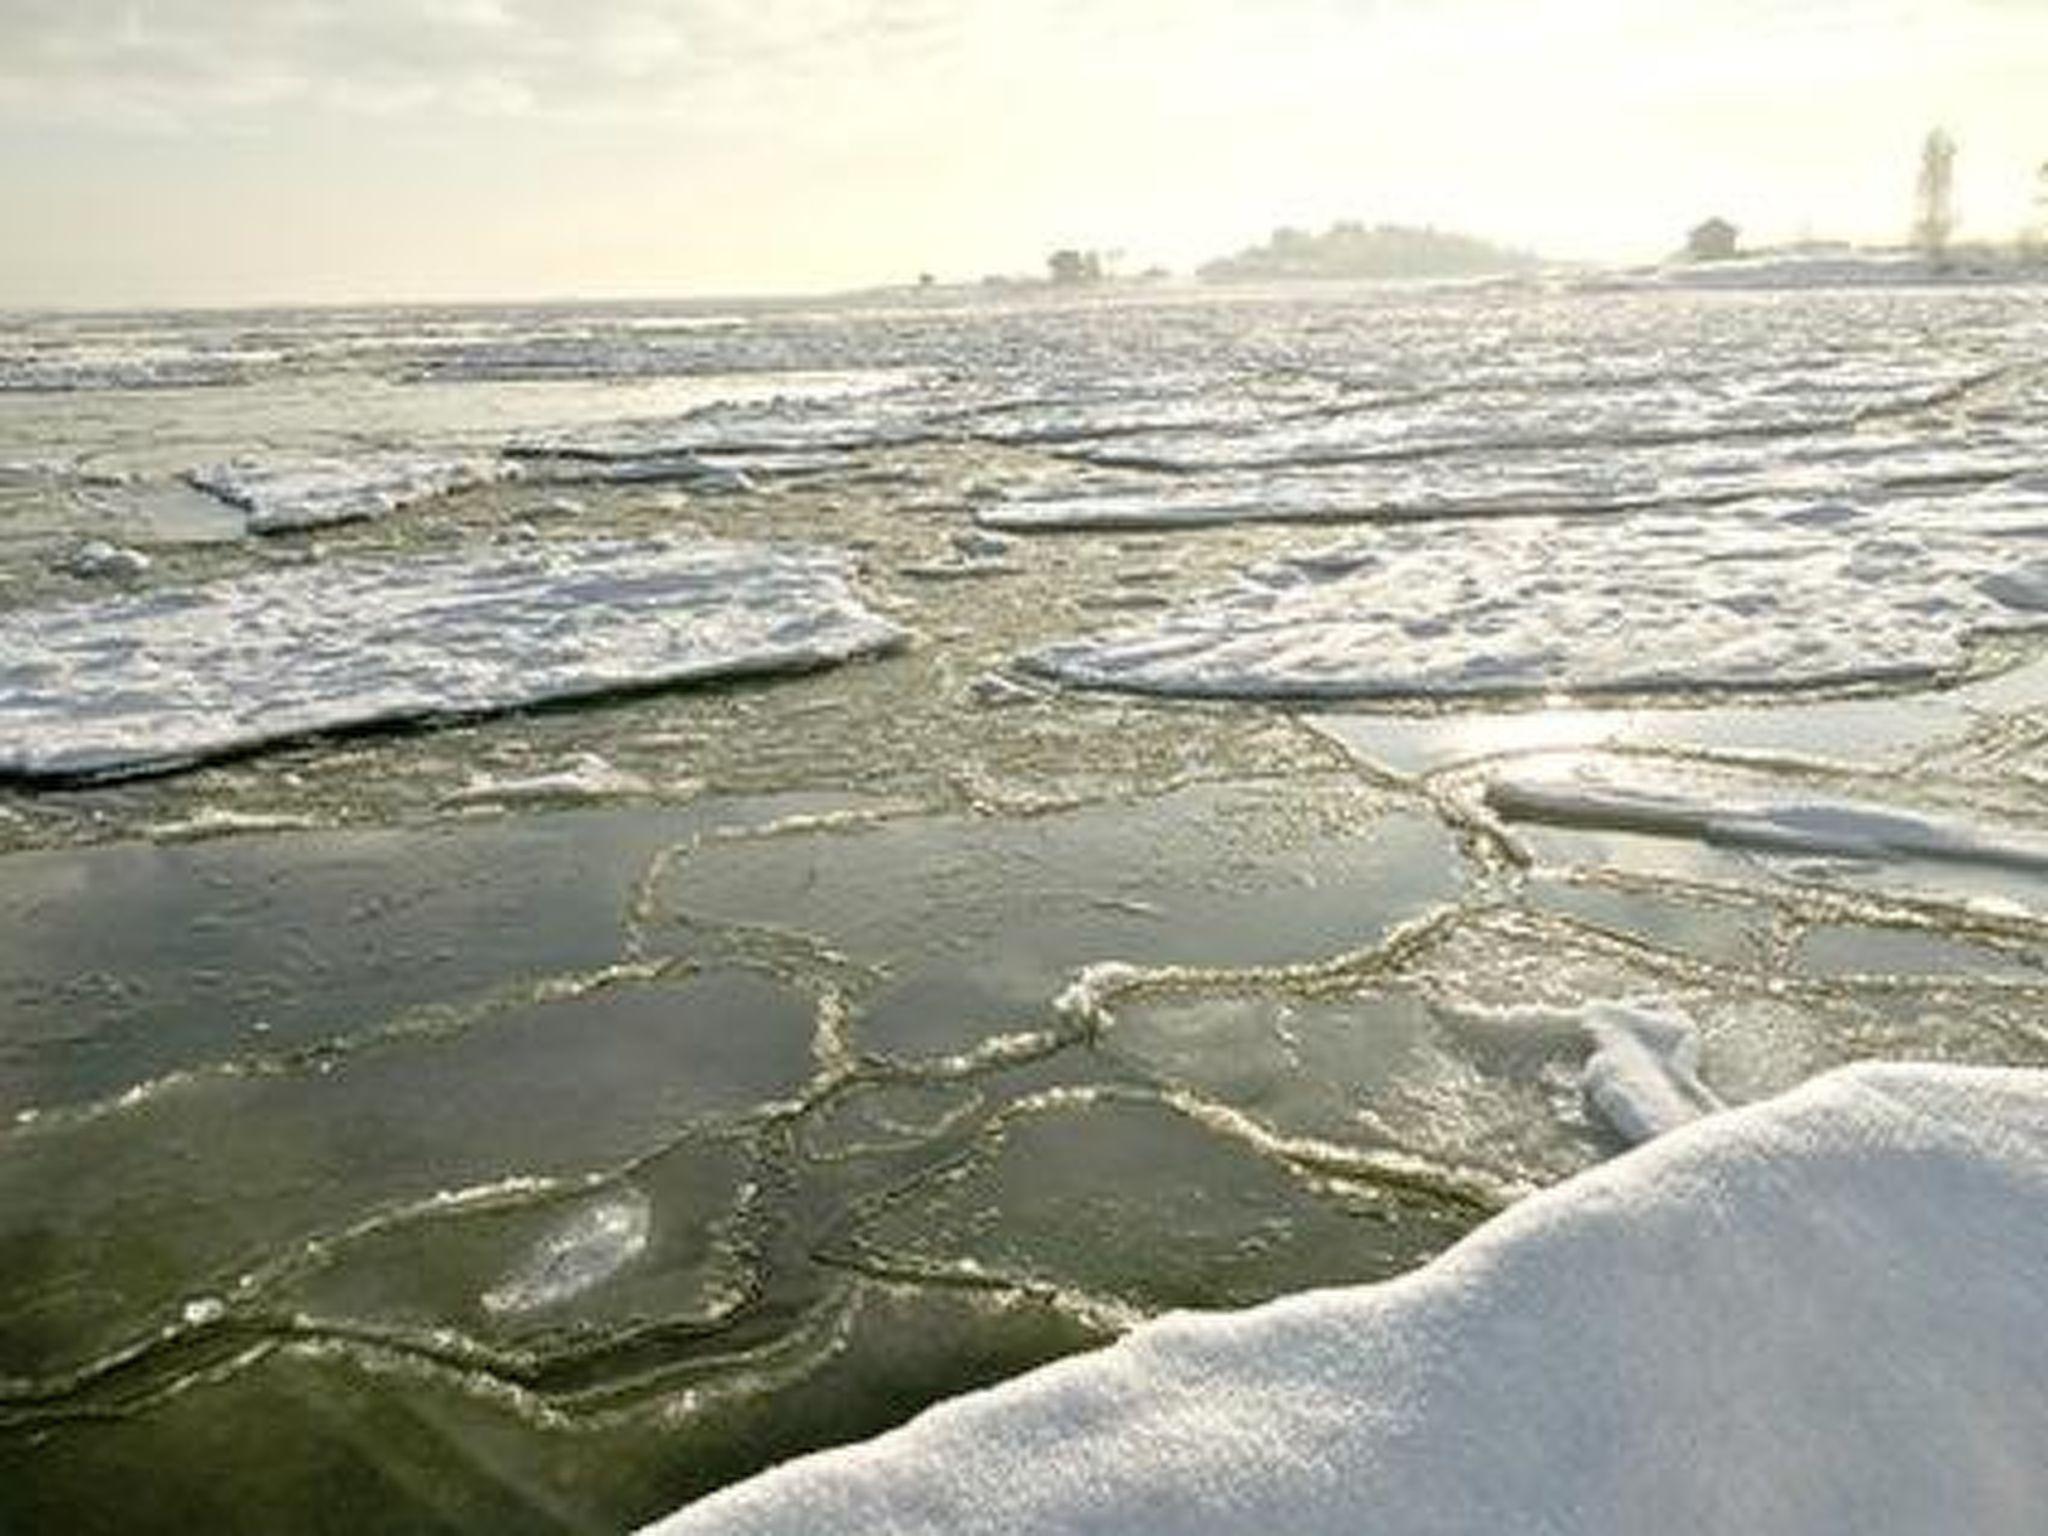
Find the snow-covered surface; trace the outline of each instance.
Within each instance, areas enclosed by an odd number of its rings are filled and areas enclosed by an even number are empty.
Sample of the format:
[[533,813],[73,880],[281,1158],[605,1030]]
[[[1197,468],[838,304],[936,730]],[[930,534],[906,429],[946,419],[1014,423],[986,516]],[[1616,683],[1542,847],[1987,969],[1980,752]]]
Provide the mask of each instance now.
[[807,1458],[710,1497],[649,1528],[666,1536],[724,1533],[1239,1533],[1705,1533],[2033,1533],[2048,1502],[2048,1291],[2048,1076],[2035,1072],[1876,1064],[1826,1075],[1776,1100],[1710,1117],[1522,1202],[1420,1272],[1379,1286],[1308,1293],[1244,1313],[1170,1316],[1108,1348],[941,1407],[873,1442]]
[[457,557],[341,562],[262,573],[189,590],[168,590],[0,616],[0,773],[41,778],[149,771],[335,729],[516,708],[526,704],[734,675],[810,668],[896,645],[903,632],[861,606],[838,555],[816,549],[731,542],[593,541],[488,549]]
[[277,533],[376,518],[417,502],[506,478],[515,468],[499,461],[381,450],[352,457],[244,457],[191,470],[184,476],[190,485],[244,511],[251,533]]
[[1963,668],[1971,640],[1987,631],[2032,628],[2048,623],[2048,499],[2035,488],[2004,486],[1942,501],[1775,500],[1689,511],[1668,510],[1587,522],[1539,517],[1486,527],[1414,525],[1254,566],[1230,589],[1170,611],[1150,627],[1051,644],[1022,658],[1027,669],[1079,686],[1171,695],[1318,698],[1494,694],[1554,690],[1647,691],[1712,687],[1770,689],[1924,680]]

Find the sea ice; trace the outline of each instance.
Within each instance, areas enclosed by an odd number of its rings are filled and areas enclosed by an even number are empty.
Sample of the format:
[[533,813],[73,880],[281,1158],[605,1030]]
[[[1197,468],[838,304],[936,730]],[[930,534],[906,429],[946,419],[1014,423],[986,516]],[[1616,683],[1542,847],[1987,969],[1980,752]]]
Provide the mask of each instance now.
[[1381,1285],[1311,1292],[1240,1313],[1174,1315],[1141,1327],[1116,1345],[947,1404],[874,1441],[805,1458],[709,1497],[648,1529],[659,1536],[836,1531],[875,1533],[1296,1533],[1685,1533],[2032,1533],[2048,1500],[2048,1301],[2038,1280],[2048,1267],[2048,1073],[1872,1064],[1829,1074],[1774,1100],[1708,1117],[1520,1203],[1422,1270]]
[[861,606],[838,555],[819,549],[728,541],[544,542],[406,562],[368,559],[278,570],[186,590],[163,590],[0,616],[0,776],[49,779],[156,771],[320,732],[482,712],[728,676],[808,669],[898,645],[904,632]]
[[1232,588],[1170,611],[1150,627],[1056,643],[1020,658],[1026,669],[1075,686],[1182,696],[1343,698],[1736,688],[1771,690],[1924,680],[1961,670],[1977,635],[2048,623],[2048,565],[2041,552],[2048,507],[2041,499],[2003,490],[1930,502],[1777,501],[1689,512],[1665,511],[1594,521],[1536,518],[1500,524],[1387,528],[1353,542],[1252,566]]
[[502,479],[515,472],[514,466],[495,460],[449,458],[398,452],[375,452],[347,458],[293,456],[240,458],[187,471],[187,483],[245,512],[250,533],[277,533],[376,518],[414,503]]

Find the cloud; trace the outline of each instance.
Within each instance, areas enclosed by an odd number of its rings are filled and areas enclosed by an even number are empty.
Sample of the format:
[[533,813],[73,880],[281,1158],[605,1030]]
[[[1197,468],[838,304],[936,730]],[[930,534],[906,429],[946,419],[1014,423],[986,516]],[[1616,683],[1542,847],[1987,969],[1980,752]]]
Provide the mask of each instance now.
[[18,113],[109,121],[204,122],[214,114],[285,104],[341,112],[502,111],[610,115],[686,110],[713,96],[882,67],[945,45],[958,9],[927,0],[608,0],[36,0],[0,0],[0,100]]

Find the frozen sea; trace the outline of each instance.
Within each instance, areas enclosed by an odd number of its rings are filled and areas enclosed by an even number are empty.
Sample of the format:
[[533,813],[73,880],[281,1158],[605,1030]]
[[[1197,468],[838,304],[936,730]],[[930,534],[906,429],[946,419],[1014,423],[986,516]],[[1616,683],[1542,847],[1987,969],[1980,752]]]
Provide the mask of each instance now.
[[[959,1455],[982,1430],[1160,1400],[1159,1372],[1218,1370],[1276,1401],[1354,1379],[1320,1350],[1362,1328],[1406,1371],[1450,1292],[1514,1400],[1540,1406],[1558,1348],[1598,1336],[1634,1422],[1746,1386],[1783,1413],[1809,1390],[1754,1307],[1781,1260],[1829,1313],[1802,1209],[1840,1200],[1827,1253],[1898,1283],[1821,1340],[1853,1354],[1851,1319],[1935,1328],[1942,1271],[1909,1256],[2037,1174],[2038,1076],[1887,1077],[1886,1062],[2048,1068],[2048,286],[1887,283],[1582,291],[1536,285],[955,294],[766,303],[0,316],[0,1531],[623,1531],[801,1453],[863,1440],[937,1403],[1128,1336],[1096,1376],[1035,1376],[878,1453],[704,1507],[798,1531],[877,1467]],[[1643,1261],[1585,1212],[1645,1196],[1643,1230],[1686,1229],[1696,1166],[1750,1169],[1770,1147],[1815,1160],[1715,1205],[1736,1289],[1620,1283],[1593,1329],[1571,1277]],[[1989,1342],[2017,1290],[1985,1284],[1961,1355],[1905,1351],[1886,1412],[2040,1445],[2048,1427]],[[1038,1524],[1132,1530],[1163,1484],[1135,1473],[1099,1508],[1039,1498]],[[1642,1343],[1709,1302],[1736,1336],[1705,1375]],[[1539,1509],[1572,1449],[1532,1438],[1503,1508]],[[1749,1440],[1697,1443],[1705,1509],[1755,1467]],[[1977,1126],[1926,1179],[1912,1127],[1941,1112]],[[1248,1309],[1327,1288],[1263,1323],[1155,1321],[1181,1309]],[[1426,1414],[1406,1487],[1465,1487],[1456,1457],[1430,1457]],[[963,1511],[1033,1477],[1027,1433]],[[1251,1457],[1258,1424],[1178,1424],[1166,1426]],[[884,1482],[860,1518],[880,1530],[923,1496]],[[1464,1290],[1502,1252],[1540,1280]],[[1316,1529],[1282,1491],[1253,1524]],[[1135,1431],[1089,1454],[1154,1455]],[[1352,1416],[1392,1412],[1355,1383]]]

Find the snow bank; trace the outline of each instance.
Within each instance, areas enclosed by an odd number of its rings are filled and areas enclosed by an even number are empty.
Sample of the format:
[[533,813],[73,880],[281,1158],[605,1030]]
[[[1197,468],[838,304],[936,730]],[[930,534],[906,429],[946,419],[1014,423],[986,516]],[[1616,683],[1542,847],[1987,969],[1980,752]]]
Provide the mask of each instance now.
[[515,708],[523,705],[724,676],[815,667],[899,644],[903,633],[859,604],[839,557],[824,550],[732,542],[549,542],[411,562],[361,560],[274,571],[191,590],[160,591],[0,616],[0,776],[58,778],[156,771],[313,733]]
[[1867,1065],[1825,1076],[1775,1101],[1711,1117],[1521,1203],[1420,1272],[1385,1285],[1305,1294],[1245,1313],[1170,1316],[1105,1349],[940,1407],[880,1440],[801,1460],[714,1496],[651,1528],[664,1536],[730,1533],[1291,1533],[1798,1533],[2035,1532],[2048,1502],[2048,1222],[2048,1073]]
[[1706,687],[1774,689],[1930,679],[1962,669],[1977,633],[2048,623],[2048,563],[2042,553],[2048,501],[2012,489],[1928,502],[1786,501],[1578,522],[1543,518],[1475,526],[1412,526],[1250,568],[1234,587],[1171,611],[1150,627],[1057,643],[1020,658],[1024,668],[1076,686],[1183,696],[1319,698],[1484,695],[1553,691],[1673,691]]
[[288,456],[238,459],[188,471],[184,477],[190,485],[244,511],[252,534],[283,532],[376,518],[416,502],[500,480],[515,472],[512,465],[493,460],[449,458],[385,451],[348,458]]

